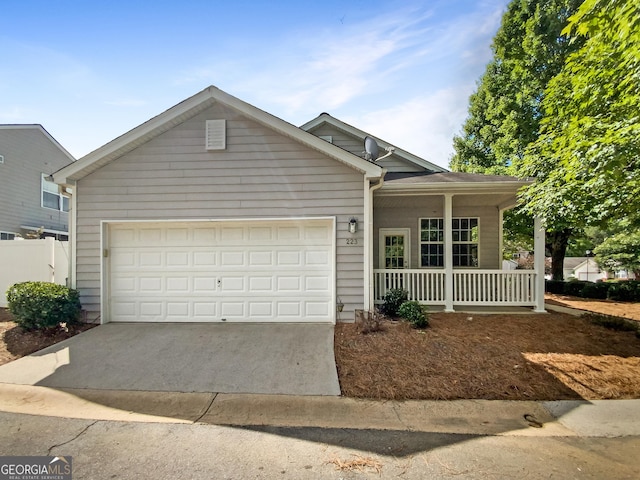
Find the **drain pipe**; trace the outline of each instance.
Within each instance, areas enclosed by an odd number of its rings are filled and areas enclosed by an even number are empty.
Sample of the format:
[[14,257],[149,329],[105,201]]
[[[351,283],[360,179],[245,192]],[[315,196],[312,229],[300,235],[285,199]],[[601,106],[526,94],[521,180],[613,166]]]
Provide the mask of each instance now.
[[364,253],[365,261],[365,274],[364,305],[366,309],[373,310],[374,306],[374,290],[373,267],[373,242],[374,238],[373,219],[373,200],[374,192],[382,187],[387,170],[383,168],[381,174],[377,183],[371,184],[369,179],[365,179],[365,189],[368,190],[365,195],[365,206],[366,244]]

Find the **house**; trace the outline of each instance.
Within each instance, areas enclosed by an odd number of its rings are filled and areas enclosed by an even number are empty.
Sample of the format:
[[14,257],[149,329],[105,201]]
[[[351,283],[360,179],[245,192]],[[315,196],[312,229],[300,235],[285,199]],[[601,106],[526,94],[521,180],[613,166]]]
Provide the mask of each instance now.
[[24,237],[32,233],[53,237],[59,240],[66,240],[68,236],[69,217],[68,213],[69,207],[68,199],[60,193],[58,186],[49,178],[50,174],[75,160],[41,125],[0,125],[0,176],[3,184],[0,190],[0,201],[3,207],[0,211],[0,240],[11,240],[18,236]]
[[601,271],[599,266],[596,262],[593,257],[565,257],[563,264],[563,275],[565,280],[574,279],[593,282],[606,279],[607,275],[605,271]]
[[[525,183],[514,178],[452,173],[398,148],[377,164],[362,157],[364,133],[324,113],[300,129],[216,88],[209,87],[53,174],[54,181],[71,192],[71,283],[79,289],[90,318],[100,316],[101,321],[169,321],[173,322],[230,321],[331,322],[353,319],[356,309],[372,309],[389,288],[407,288],[412,298],[430,305],[441,305],[448,311],[467,305],[527,305],[543,311],[544,271],[501,271],[502,212],[515,204],[516,192]],[[544,247],[544,231],[536,220],[536,249]]]

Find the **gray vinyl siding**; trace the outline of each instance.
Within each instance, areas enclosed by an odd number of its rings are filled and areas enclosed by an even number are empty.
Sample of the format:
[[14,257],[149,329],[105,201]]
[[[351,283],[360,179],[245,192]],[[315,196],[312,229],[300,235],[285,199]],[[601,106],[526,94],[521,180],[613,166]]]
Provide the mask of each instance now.
[[0,177],[2,184],[0,191],[0,231],[25,234],[20,225],[27,225],[62,231],[68,231],[68,213],[43,207],[41,201],[41,175],[44,173],[48,175],[70,163],[70,159],[38,128],[29,126],[22,128],[0,128],[0,155],[4,156],[4,163],[0,163]]
[[[346,238],[354,238],[346,229],[351,216],[363,221],[364,203],[363,175],[338,161],[329,158],[234,112],[216,105],[177,126],[84,178],[78,182],[77,229],[77,284],[81,292],[83,307],[94,315],[99,312],[100,292],[100,220],[108,220],[273,218],[335,216],[337,220],[337,295],[346,306],[340,316],[341,320],[352,320],[354,309],[363,307],[364,284],[363,261],[363,232],[357,232],[358,245],[346,245]],[[204,140],[206,119],[227,119],[227,148],[223,151],[205,151]]]
[[[443,217],[444,202],[442,196],[434,195],[432,196],[398,197],[405,205],[394,205],[393,201],[375,199],[374,204],[374,268],[381,268],[379,256],[379,228],[410,228],[411,268],[420,268],[420,247],[419,218]],[[499,228],[500,222],[498,209],[493,205],[489,204],[490,196],[472,195],[453,197],[453,217],[479,217],[479,269],[500,269],[502,265],[502,254],[499,249],[500,241]]]
[[[330,125],[325,124],[309,132],[317,136],[331,136],[333,144],[350,152],[362,158],[364,150],[364,145],[363,140],[352,136]],[[389,172],[421,172],[426,170],[406,160],[401,159],[396,154],[390,156],[375,163],[384,168]],[[384,155],[386,152],[382,149],[380,156]]]

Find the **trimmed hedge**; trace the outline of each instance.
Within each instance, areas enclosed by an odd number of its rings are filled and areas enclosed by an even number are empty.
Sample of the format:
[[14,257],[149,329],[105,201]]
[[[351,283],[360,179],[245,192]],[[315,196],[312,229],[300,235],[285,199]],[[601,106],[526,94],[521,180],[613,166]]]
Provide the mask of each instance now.
[[587,281],[579,295],[584,298],[599,299],[606,299],[610,288],[610,284],[603,282],[592,283]]
[[622,281],[620,282],[612,282],[608,283],[609,287],[608,294],[608,298],[612,300],[619,301],[637,302],[640,301],[640,281]]
[[584,288],[588,282],[576,280],[571,280],[565,284],[564,294],[574,296],[582,296],[582,292]]
[[601,299],[608,299],[617,301],[640,302],[640,281],[626,280],[622,281],[590,282],[575,280],[571,280],[567,282],[548,280],[545,283],[545,289],[547,293],[570,295],[584,298]]
[[545,291],[549,293],[556,294],[564,294],[565,283],[564,281],[552,280],[546,280],[545,285]]
[[81,310],[81,305],[78,291],[57,284],[45,282],[25,282],[12,285],[6,292],[9,310],[13,315],[16,323],[27,330],[41,329],[54,327],[61,323],[73,324],[79,321]]

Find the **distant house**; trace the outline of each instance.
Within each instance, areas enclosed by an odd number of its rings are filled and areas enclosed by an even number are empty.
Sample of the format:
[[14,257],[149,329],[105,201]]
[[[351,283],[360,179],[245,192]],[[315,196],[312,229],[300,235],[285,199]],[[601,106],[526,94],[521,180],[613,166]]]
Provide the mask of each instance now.
[[[373,309],[391,288],[406,288],[411,299],[449,311],[470,306],[530,306],[544,312],[544,263],[531,270],[502,270],[502,213],[516,205],[517,192],[526,182],[512,177],[453,173],[377,138],[380,156],[363,155],[366,133],[324,113],[299,128],[211,86],[54,173],[55,182],[72,191],[71,285],[80,289],[84,309],[104,322],[331,322],[354,319],[356,309]],[[536,218],[534,250],[544,259],[544,229]]]
[[0,177],[2,184],[0,191],[0,240],[11,240],[20,236],[25,237],[31,234],[54,237],[59,240],[67,240],[69,228],[69,199],[62,195],[58,186],[50,178],[51,173],[76,160],[40,125],[0,125]]
[[605,271],[600,269],[593,257],[565,257],[563,265],[563,274],[565,280],[576,279],[584,281],[597,282],[595,281],[606,279],[607,275]]

